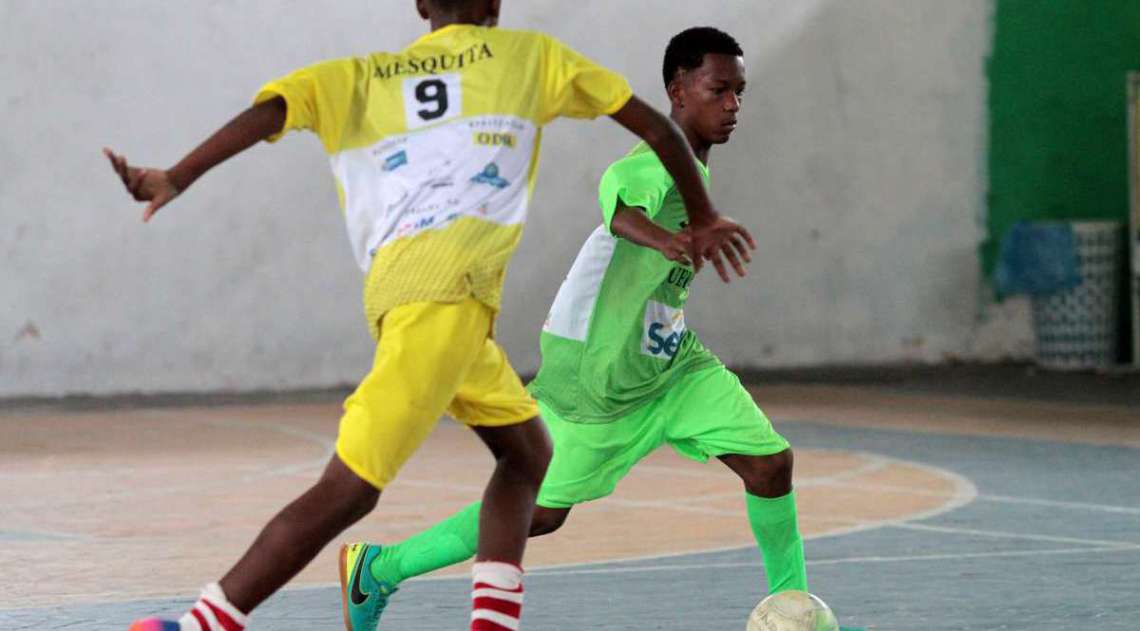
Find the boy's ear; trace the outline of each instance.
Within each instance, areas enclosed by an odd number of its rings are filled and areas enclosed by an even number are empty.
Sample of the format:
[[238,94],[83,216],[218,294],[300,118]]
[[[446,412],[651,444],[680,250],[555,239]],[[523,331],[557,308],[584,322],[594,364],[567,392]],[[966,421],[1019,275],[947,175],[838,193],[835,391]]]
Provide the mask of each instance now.
[[418,12],[422,19],[430,19],[430,15],[427,0],[416,0],[416,7]]
[[684,74],[685,70],[681,70],[677,74],[670,82],[667,87],[667,91],[671,104],[679,108],[684,108],[683,92],[684,88],[683,84]]

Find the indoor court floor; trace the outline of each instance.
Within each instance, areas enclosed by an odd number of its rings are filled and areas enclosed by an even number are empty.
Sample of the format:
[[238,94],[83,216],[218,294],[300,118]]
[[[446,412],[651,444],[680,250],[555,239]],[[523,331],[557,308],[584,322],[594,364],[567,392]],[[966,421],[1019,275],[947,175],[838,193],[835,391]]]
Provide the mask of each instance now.
[[[1132,375],[1102,387],[1097,376],[1050,377],[1028,387],[1019,373],[995,392],[993,375],[854,383],[789,383],[753,386],[754,396],[797,451],[795,480],[812,590],[830,604],[844,626],[881,630],[1140,629],[1140,383]],[[229,568],[269,517],[313,481],[330,455],[340,408],[334,396],[301,400],[233,401],[204,405],[202,400],[8,405],[0,421],[0,629],[124,629],[138,616],[182,613],[201,587]],[[576,508],[561,532],[530,541],[525,630],[740,630],[764,589],[762,566],[746,520],[740,483],[721,463],[694,464],[663,448],[637,466],[612,497]],[[478,497],[492,460],[473,434],[445,420],[381,499],[378,509],[342,538],[393,541],[422,529]],[[342,628],[334,545],[254,615],[250,629],[293,631]],[[381,621],[380,629],[428,631],[463,629],[469,611],[467,567],[463,566],[404,584]]]

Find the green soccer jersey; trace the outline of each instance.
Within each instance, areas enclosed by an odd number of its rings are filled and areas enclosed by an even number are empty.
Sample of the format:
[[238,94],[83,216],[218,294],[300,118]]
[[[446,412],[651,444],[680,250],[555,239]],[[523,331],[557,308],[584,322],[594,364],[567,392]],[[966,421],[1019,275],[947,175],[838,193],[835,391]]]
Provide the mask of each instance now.
[[[542,365],[530,388],[534,396],[566,420],[583,423],[610,423],[662,394],[675,380],[689,372],[720,363],[686,327],[683,311],[693,273],[691,267],[669,261],[658,252],[615,237],[609,230],[619,200],[628,207],[641,207],[654,222],[671,231],[681,230],[688,215],[673,181],[654,152],[642,142],[606,170],[599,187],[599,200],[604,220],[583,245],[555,299],[541,335]],[[701,172],[707,181],[708,169],[701,163]]]

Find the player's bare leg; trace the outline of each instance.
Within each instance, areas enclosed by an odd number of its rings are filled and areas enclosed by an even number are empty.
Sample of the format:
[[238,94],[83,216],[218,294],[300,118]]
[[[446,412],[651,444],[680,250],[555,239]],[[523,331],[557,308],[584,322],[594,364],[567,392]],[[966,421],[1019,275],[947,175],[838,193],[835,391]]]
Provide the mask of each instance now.
[[318,481],[270,520],[244,555],[219,582],[229,601],[244,612],[249,612],[295,576],[335,537],[373,510],[381,492],[356,475],[334,455]]
[[130,631],[184,631],[188,629],[207,631],[243,631],[252,610],[286,583],[312,560],[327,543],[374,508],[380,494],[377,489],[354,474],[334,455],[318,482],[270,520],[243,556],[219,583],[207,584],[198,600],[179,621],[150,618],[134,621]]
[[552,454],[551,442],[541,421],[534,418],[522,424],[497,428],[475,427],[475,431],[491,450],[496,460],[496,467],[486,487],[479,517],[478,548],[473,571],[473,604],[470,629],[474,631],[494,631],[518,628],[522,610],[523,592],[521,563],[534,512],[536,498]]
[[496,467],[486,487],[480,512],[477,561],[490,560],[520,564],[535,509],[535,500],[552,453],[552,447],[543,424],[536,418],[519,425],[503,427],[475,427],[475,431],[486,444],[496,459]]

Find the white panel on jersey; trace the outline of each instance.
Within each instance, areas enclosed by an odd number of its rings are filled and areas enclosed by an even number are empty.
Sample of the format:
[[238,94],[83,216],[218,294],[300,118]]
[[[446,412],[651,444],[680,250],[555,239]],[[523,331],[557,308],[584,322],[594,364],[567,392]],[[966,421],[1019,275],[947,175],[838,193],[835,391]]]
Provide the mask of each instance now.
[[513,117],[483,116],[459,119],[386,139],[370,147],[348,150],[332,156],[332,169],[344,191],[346,222],[354,254],[362,270],[366,272],[377,249],[393,240],[448,226],[458,217],[468,216],[506,225],[521,224],[526,218],[529,173],[538,130],[530,121]]
[[641,345],[641,350],[643,354],[664,359],[671,359],[677,353],[685,327],[684,314],[681,308],[674,308],[650,299],[646,305],[644,319],[644,328]]
[[452,73],[408,78],[403,81],[403,93],[407,130],[413,130],[457,117],[462,113],[462,93],[460,75]]
[[554,335],[584,342],[587,337],[590,321],[595,308],[603,279],[613,255],[617,240],[603,226],[599,226],[586,241],[569,271],[556,296],[543,330]]

